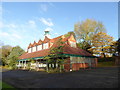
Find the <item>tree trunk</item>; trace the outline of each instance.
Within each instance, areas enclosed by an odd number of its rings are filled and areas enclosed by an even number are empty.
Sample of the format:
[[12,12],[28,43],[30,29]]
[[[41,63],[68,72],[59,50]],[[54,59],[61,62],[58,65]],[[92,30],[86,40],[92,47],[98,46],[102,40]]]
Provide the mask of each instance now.
[[46,70],[48,73],[48,63],[46,61]]
[[101,53],[101,56],[105,58],[105,56],[106,58],[105,53]]
[[104,59],[106,57],[105,54],[106,53],[103,53]]
[[102,54],[104,58],[106,57],[104,52],[103,45],[102,47]]

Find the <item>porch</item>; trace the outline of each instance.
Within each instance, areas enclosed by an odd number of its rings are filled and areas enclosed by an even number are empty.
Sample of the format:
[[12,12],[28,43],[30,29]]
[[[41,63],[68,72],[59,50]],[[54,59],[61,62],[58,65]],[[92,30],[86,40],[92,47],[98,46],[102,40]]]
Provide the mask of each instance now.
[[[62,64],[62,69],[63,67],[64,71],[73,71],[81,69],[91,68],[92,67],[96,67],[97,65],[97,58],[91,57],[85,57],[78,55],[79,56],[75,55],[66,55],[66,58],[64,58],[64,62],[65,61],[63,65]],[[41,70],[46,70],[46,71],[51,68],[59,68],[60,66],[56,63],[48,63],[44,58],[40,57],[35,57],[37,58],[27,59],[23,59],[18,61],[19,63],[17,65],[18,69],[27,69],[31,70],[34,69],[38,71]]]
[[47,63],[47,61],[43,59],[37,59],[36,61],[35,59],[33,63],[31,60],[19,60],[17,65],[16,65],[18,69],[20,69],[27,70],[25,69],[40,71],[38,70],[42,71],[40,70],[44,71],[50,68],[57,68],[58,66],[58,64],[55,64]]

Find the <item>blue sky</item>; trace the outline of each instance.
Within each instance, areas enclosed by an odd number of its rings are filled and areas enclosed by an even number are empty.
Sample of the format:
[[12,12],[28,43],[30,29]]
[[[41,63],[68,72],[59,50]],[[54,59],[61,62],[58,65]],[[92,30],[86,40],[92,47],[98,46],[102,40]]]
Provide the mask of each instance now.
[[57,36],[65,34],[70,31],[73,31],[74,29],[74,24],[79,21],[83,21],[88,18],[90,19],[94,19],[95,20],[100,21],[105,25],[107,32],[107,34],[114,37],[114,41],[118,39],[118,3],[116,2],[55,2],[43,2],[45,3],[39,2],[14,2],[4,2],[0,8],[2,11],[2,23],[0,19],[0,36],[1,40],[5,45],[8,44],[14,46],[18,45],[22,47],[24,49],[26,49],[30,42],[32,43],[35,41],[33,40],[38,41],[39,39],[43,39],[44,31],[46,29],[50,30],[51,36],[51,38],[57,37]]

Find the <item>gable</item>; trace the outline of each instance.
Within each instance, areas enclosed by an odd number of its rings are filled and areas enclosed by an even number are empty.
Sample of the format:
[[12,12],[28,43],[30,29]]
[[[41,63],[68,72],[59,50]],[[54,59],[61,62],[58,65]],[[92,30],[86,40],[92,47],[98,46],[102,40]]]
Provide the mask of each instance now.
[[76,42],[76,41],[73,35],[72,34],[68,40],[69,41]]

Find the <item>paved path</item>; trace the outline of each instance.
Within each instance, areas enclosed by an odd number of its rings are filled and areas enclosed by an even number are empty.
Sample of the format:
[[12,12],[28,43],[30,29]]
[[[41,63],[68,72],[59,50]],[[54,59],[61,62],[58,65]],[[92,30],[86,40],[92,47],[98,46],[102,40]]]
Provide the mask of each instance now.
[[49,74],[45,72],[27,71],[20,70],[16,70],[4,72],[2,74],[3,78],[3,82],[4,81],[12,85],[17,88],[49,88],[117,88],[118,86],[118,68],[116,67],[106,67],[102,68],[98,68],[89,70],[81,70],[73,72],[62,73],[56,74]]

